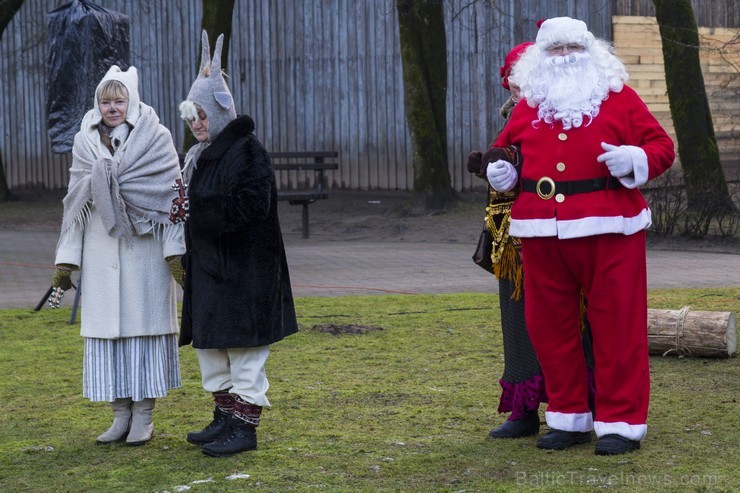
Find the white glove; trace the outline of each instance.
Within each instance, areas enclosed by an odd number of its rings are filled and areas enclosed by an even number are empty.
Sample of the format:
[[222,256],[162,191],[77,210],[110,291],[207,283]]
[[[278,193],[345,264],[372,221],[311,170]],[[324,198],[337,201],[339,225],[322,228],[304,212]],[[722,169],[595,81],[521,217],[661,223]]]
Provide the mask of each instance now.
[[494,162],[488,163],[486,173],[489,184],[498,192],[506,192],[512,189],[516,184],[518,179],[518,175],[513,165],[505,160],[498,160]]
[[627,148],[628,146],[616,146],[602,142],[601,145],[605,152],[597,157],[597,161],[605,163],[611,175],[617,178],[620,178],[631,174],[634,169],[632,158]]

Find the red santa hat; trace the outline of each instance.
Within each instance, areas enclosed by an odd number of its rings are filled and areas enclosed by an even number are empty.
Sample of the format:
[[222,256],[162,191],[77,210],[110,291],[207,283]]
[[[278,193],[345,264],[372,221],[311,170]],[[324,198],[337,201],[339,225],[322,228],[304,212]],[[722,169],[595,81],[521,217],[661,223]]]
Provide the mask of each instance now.
[[528,47],[534,44],[533,42],[525,42],[513,47],[506,56],[504,65],[500,67],[500,75],[502,79],[501,85],[507,90],[510,90],[508,79],[514,64]]
[[595,38],[588,30],[586,24],[582,21],[568,17],[556,17],[544,21],[540,24],[536,39],[536,44],[542,51],[555,44],[561,44],[576,43],[588,49]]

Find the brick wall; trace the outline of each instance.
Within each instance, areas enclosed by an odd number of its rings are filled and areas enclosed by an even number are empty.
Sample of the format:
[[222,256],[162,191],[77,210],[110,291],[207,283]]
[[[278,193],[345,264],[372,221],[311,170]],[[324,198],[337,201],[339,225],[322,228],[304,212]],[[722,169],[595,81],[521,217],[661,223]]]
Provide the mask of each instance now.
[[[727,180],[740,178],[740,91],[740,28],[713,28],[699,27],[700,49],[700,61],[722,162]],[[629,85],[635,89],[670,134],[675,140],[666,87],[661,40],[655,17],[613,16],[613,36],[616,52],[624,62],[630,75]]]

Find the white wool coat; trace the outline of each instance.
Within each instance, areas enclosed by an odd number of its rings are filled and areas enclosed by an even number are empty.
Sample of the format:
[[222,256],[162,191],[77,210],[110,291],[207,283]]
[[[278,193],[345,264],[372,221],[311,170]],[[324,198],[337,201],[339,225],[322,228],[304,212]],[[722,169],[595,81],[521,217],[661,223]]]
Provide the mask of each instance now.
[[108,236],[93,203],[83,224],[79,222],[63,234],[58,246],[55,264],[68,264],[81,266],[81,290],[82,312],[81,335],[85,337],[110,339],[178,333],[176,285],[165,260],[167,256],[182,255],[185,251],[182,225],[164,226],[164,232],[134,236],[129,244],[123,239],[116,239]]

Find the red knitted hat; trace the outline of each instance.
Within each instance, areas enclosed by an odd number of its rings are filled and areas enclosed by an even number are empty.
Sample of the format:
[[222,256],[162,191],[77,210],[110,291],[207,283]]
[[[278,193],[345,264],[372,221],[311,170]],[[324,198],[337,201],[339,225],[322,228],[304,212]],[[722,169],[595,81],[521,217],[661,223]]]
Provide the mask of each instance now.
[[508,78],[512,70],[514,64],[525,50],[534,43],[530,42],[526,42],[518,45],[511,49],[509,53],[506,56],[504,65],[500,67],[500,75],[502,79],[502,85],[506,90],[510,90],[508,82]]

